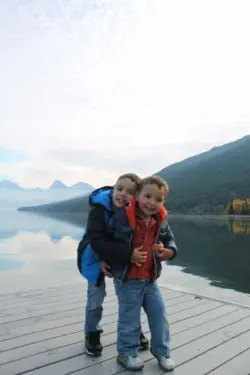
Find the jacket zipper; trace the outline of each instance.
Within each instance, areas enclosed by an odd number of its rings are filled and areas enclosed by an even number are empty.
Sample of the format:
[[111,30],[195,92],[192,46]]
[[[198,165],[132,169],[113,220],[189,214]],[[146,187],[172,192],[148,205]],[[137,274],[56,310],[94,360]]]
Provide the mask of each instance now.
[[[157,267],[155,255],[155,253],[153,250],[153,256],[155,271],[157,277]],[[157,234],[156,238],[153,245],[157,244],[156,243],[162,228],[162,222],[161,224]]]
[[[144,238],[143,245],[145,241],[150,228],[151,220],[148,222],[148,225],[146,229],[146,232]],[[137,269],[137,276],[139,272],[139,269]]]

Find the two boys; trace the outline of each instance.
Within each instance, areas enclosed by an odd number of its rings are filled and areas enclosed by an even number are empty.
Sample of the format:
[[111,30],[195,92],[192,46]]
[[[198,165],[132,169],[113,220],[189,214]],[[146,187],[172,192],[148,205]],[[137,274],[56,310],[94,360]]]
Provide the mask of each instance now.
[[168,187],[165,181],[157,176],[153,176],[142,180],[139,184],[137,189],[136,198],[130,199],[129,203],[124,206],[125,201],[120,200],[124,207],[115,211],[107,223],[105,231],[96,231],[96,225],[92,225],[91,214],[88,223],[87,235],[89,242],[96,254],[108,263],[113,276],[119,307],[118,330],[117,346],[118,354],[117,360],[128,370],[139,370],[144,366],[138,355],[138,350],[140,343],[140,321],[141,307],[143,307],[147,315],[151,334],[151,351],[158,361],[159,366],[166,371],[173,370],[174,364],[170,356],[170,345],[169,330],[164,301],[162,297],[156,281],[161,272],[161,261],[171,259],[176,255],[176,247],[173,235],[166,219],[167,215],[164,205],[168,192]]

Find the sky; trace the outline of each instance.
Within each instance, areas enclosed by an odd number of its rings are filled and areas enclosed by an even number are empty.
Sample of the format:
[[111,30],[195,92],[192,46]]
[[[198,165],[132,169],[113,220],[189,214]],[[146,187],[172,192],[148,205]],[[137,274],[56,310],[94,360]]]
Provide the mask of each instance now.
[[57,178],[69,185],[82,180],[96,186],[113,183],[119,174],[133,171],[144,177],[183,159],[250,134],[250,65],[249,42],[250,28],[249,17],[250,5],[248,0],[213,0],[207,1],[181,0],[21,0],[0,0],[0,179],[7,178],[25,187],[47,187]]

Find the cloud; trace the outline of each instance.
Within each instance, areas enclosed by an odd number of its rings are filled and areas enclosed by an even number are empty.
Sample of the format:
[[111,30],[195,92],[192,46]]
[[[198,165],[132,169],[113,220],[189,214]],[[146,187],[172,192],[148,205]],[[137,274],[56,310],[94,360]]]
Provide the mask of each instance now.
[[250,26],[248,20],[249,2],[241,0],[235,8],[234,2],[212,0],[208,3],[197,1],[169,1],[95,0],[91,1],[55,0],[17,2],[10,0],[0,3],[0,80],[0,111],[1,143],[4,148],[25,154],[28,158],[20,164],[0,171],[23,185],[47,185],[56,177],[70,183],[84,178],[94,185],[105,183],[114,179],[118,173],[133,169],[142,174],[152,173],[169,164],[210,148],[236,139],[250,133],[250,70],[250,57],[247,49]]
[[6,149],[0,146],[0,163],[7,163],[5,164],[14,163],[18,163],[23,161],[27,158],[26,157],[22,152],[20,152],[13,150]]

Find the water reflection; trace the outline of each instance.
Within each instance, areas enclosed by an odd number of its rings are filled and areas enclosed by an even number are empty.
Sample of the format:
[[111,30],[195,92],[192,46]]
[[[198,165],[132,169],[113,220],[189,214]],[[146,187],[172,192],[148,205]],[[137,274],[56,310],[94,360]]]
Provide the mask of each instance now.
[[183,272],[204,277],[209,279],[211,285],[233,289],[246,293],[250,293],[250,238],[248,230],[250,223],[248,220],[241,221],[223,218],[214,219],[202,218],[191,218],[171,217],[170,221],[179,245],[179,256],[174,260],[174,264],[182,267]]
[[56,215],[50,216],[36,215],[31,213],[19,212],[7,212],[1,213],[0,211],[0,218],[1,222],[0,231],[0,242],[7,242],[14,237],[24,232],[31,233],[46,233],[50,237],[52,241],[58,242],[68,236],[77,241],[80,237],[86,222],[85,216],[79,215],[70,215],[60,216]]
[[25,213],[8,212],[10,213],[4,213],[4,220],[1,216],[0,239],[0,292],[9,292],[26,289],[35,288],[42,288],[48,286],[61,286],[68,283],[77,282],[81,279],[76,267],[76,249],[83,230],[83,225],[76,226],[67,222],[57,221],[53,219]]
[[229,226],[231,231],[236,234],[243,234],[250,235],[250,221],[245,220],[241,218],[237,218],[231,219],[229,221]]
[[[203,293],[206,288],[209,292],[214,287],[218,296],[218,290],[222,291],[233,290],[246,294],[250,293],[250,220],[219,218],[184,217],[170,216],[169,220],[176,237],[179,249],[178,257],[166,267],[164,267],[160,282],[165,285],[176,286]],[[70,215],[46,217],[29,213],[12,213],[4,216],[0,230],[0,287],[2,291],[39,287],[54,285],[62,285],[69,282],[82,281],[76,267],[76,251],[78,242],[81,237],[86,220],[86,216],[80,215]]]

